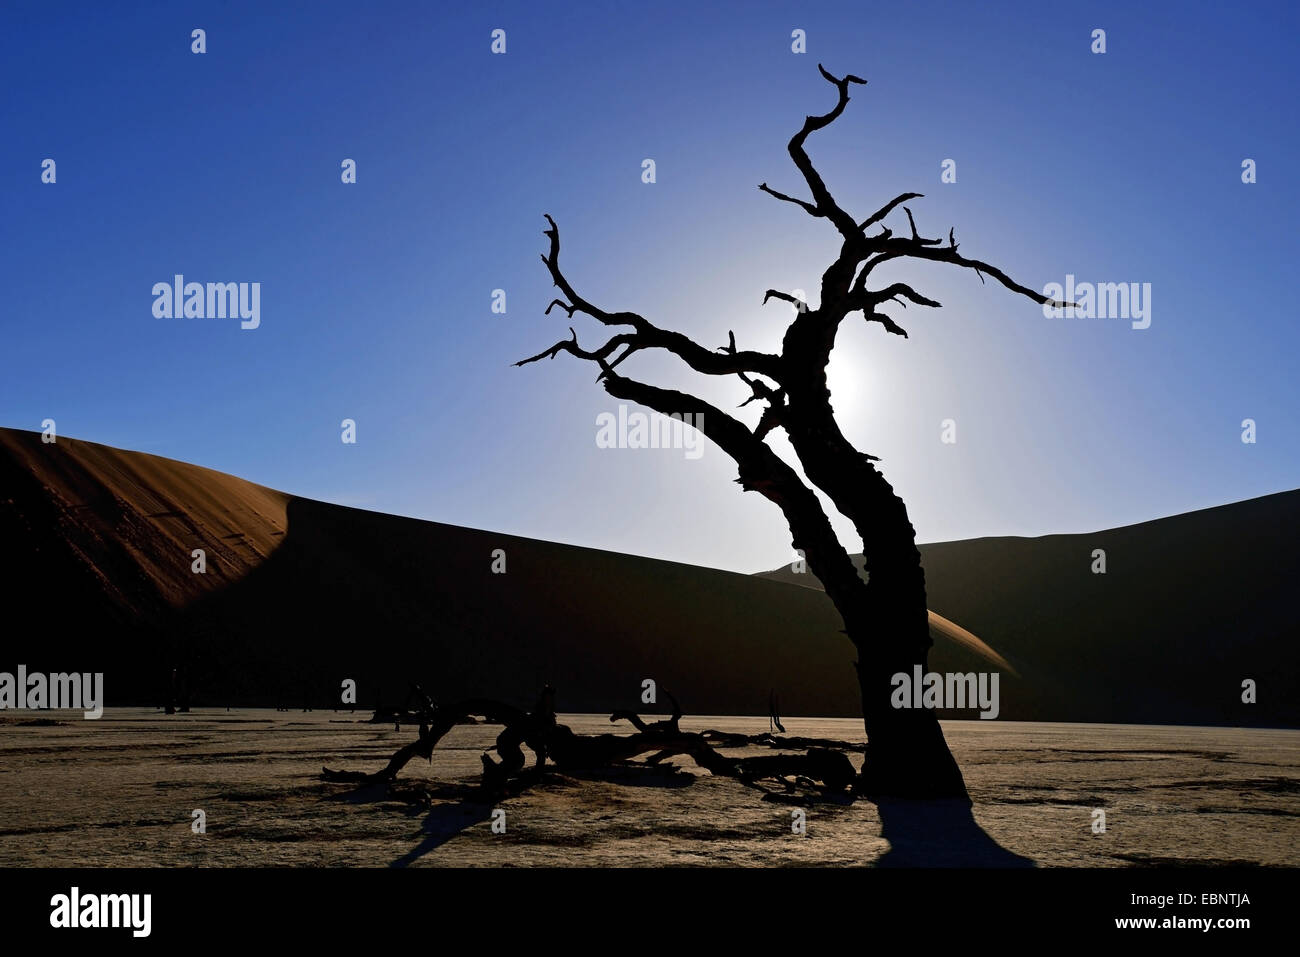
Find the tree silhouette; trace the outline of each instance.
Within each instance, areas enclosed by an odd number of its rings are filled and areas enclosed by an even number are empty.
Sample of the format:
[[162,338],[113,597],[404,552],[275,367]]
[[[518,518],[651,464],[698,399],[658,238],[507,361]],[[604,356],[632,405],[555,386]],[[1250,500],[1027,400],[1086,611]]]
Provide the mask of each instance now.
[[[583,314],[619,331],[594,350],[581,348],[576,334],[515,365],[523,365],[564,352],[599,365],[599,381],[610,396],[644,405],[665,415],[691,413],[699,429],[737,463],[741,488],[760,493],[780,508],[792,532],[793,547],[802,552],[844,621],[846,634],[858,650],[857,670],[868,743],[858,789],[864,795],[907,797],[966,797],[964,781],[932,710],[891,708],[892,675],[926,666],[931,644],[923,569],[905,504],[873,464],[878,459],[855,448],[839,430],[825,374],[840,324],[854,312],[904,338],[908,333],[881,309],[891,304],[941,306],[901,281],[869,289],[869,277],[887,261],[909,258],[967,267],[1038,303],[1065,306],[1013,281],[996,266],[961,255],[951,229],[947,240],[922,238],[905,203],[922,195],[904,192],[860,222],[837,203],[804,149],[808,136],[839,118],[849,101],[849,85],[867,82],[851,74],[839,80],[819,65],[821,74],[839,93],[832,111],[806,119],[787,147],[811,194],[811,202],[782,193],[763,183],[758,189],[831,223],[842,238],[839,254],[822,275],[817,308],[788,293],[769,288],[762,299],[791,302],[796,312],[783,337],[781,354],[739,350],[732,331],[727,345],[712,351],[680,333],[661,328],[635,312],[608,312],[580,296],[561,270],[559,228],[547,214],[549,250],[541,257],[566,300],[554,299],[547,308]],[[738,376],[751,393],[742,405],[757,401],[766,404],[755,428],[691,394],[640,382],[616,370],[630,356],[642,350],[666,350],[705,376]],[[862,541],[867,578],[860,577],[809,483],[822,491],[852,524]],[[776,429],[785,430],[807,481],[769,446],[765,438]],[[884,222],[900,205],[907,218],[910,235],[896,235]]]

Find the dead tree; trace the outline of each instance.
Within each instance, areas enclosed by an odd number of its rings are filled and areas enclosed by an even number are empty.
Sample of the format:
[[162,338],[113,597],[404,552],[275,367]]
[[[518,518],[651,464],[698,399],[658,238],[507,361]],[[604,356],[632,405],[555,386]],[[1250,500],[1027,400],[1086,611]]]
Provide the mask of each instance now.
[[[872,285],[877,269],[894,260],[920,260],[964,267],[1038,303],[1066,307],[1014,281],[994,265],[962,255],[951,229],[946,241],[922,237],[906,204],[922,194],[905,192],[860,221],[838,205],[804,148],[808,137],[840,117],[849,101],[849,86],[867,82],[853,75],[836,78],[819,65],[822,76],[835,87],[839,98],[828,114],[808,116],[787,147],[809,190],[812,200],[799,199],[760,183],[760,190],[831,224],[840,236],[839,254],[822,275],[817,306],[784,291],[767,289],[762,301],[780,300],[796,307],[778,354],[738,349],[733,331],[726,346],[710,350],[681,333],[659,327],[635,312],[605,310],[580,295],[561,270],[559,229],[548,214],[549,250],[541,256],[563,298],[553,300],[545,312],[557,307],[571,318],[578,312],[611,329],[610,338],[590,350],[579,345],[577,332],[517,366],[566,353],[599,366],[598,382],[615,398],[635,402],[665,415],[691,413],[699,429],[737,463],[741,489],[758,492],[780,508],[791,530],[793,547],[802,552],[844,621],[845,632],[858,650],[857,670],[868,742],[860,789],[864,794],[915,797],[966,797],[965,785],[932,710],[891,708],[892,675],[926,665],[930,645],[924,573],[906,506],[874,464],[878,459],[853,447],[837,425],[825,373],[840,325],[854,314],[894,335],[908,335],[885,309],[911,304],[934,308],[941,305],[902,282]],[[740,405],[761,402],[764,409],[753,427],[694,395],[632,379],[619,369],[632,354],[653,350],[671,352],[697,374],[738,377],[750,394]],[[813,490],[765,441],[776,428],[785,431],[807,478],[851,521],[862,544],[867,576],[860,577]],[[907,229],[897,234],[884,222],[901,207],[907,218]]]
[[484,753],[480,787],[487,796],[503,796],[525,776],[525,756],[520,746],[525,743],[537,757],[530,779],[535,781],[549,760],[559,770],[568,772],[606,769],[649,753],[648,765],[678,754],[689,756],[696,764],[716,775],[735,778],[749,784],[762,779],[795,777],[821,782],[824,791],[842,794],[853,782],[857,774],[847,756],[836,750],[814,747],[803,754],[783,754],[754,757],[732,757],[721,754],[710,744],[710,733],[683,732],[678,725],[682,713],[674,698],[671,718],[649,724],[632,711],[615,711],[610,722],[626,720],[639,730],[633,735],[578,735],[555,719],[555,691],[547,686],[531,712],[491,699],[468,699],[445,706],[436,705],[426,697],[417,740],[397,750],[384,768],[372,773],[322,769],[324,780],[390,785],[405,766],[416,757],[429,759],[438,742],[456,725],[477,714],[504,726],[496,741],[497,761]]

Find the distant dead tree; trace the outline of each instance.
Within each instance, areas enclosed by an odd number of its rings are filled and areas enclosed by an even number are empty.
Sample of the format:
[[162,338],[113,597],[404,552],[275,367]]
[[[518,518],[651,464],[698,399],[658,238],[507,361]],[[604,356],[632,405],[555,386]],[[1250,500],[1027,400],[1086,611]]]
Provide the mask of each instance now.
[[[562,296],[547,307],[585,315],[618,331],[593,350],[580,347],[576,333],[516,366],[565,353],[599,365],[599,380],[608,394],[668,415],[691,413],[702,432],[737,463],[741,488],[760,493],[780,508],[791,530],[794,549],[801,551],[843,619],[846,632],[858,651],[857,671],[868,743],[858,792],[873,796],[966,798],[964,781],[932,710],[891,708],[892,675],[927,665],[930,638],[924,573],[906,506],[873,463],[879,459],[855,448],[840,431],[825,374],[840,324],[855,313],[893,335],[908,335],[884,309],[893,305],[940,306],[902,281],[871,288],[870,279],[883,264],[904,258],[967,267],[1038,303],[1065,306],[1013,281],[998,267],[962,255],[951,229],[946,241],[921,237],[907,203],[922,194],[904,192],[861,221],[848,213],[833,197],[805,150],[807,137],[838,119],[849,101],[849,85],[867,82],[855,76],[834,77],[819,65],[822,76],[836,88],[839,98],[830,113],[807,117],[787,147],[810,192],[810,202],[760,184],[759,189],[833,225],[842,239],[839,254],[822,275],[817,307],[788,292],[768,288],[762,301],[781,300],[796,307],[778,354],[738,349],[733,331],[726,346],[710,350],[681,333],[661,328],[635,312],[609,312],[580,296],[561,269],[559,228],[548,214],[549,250],[541,256]],[[617,370],[630,355],[647,350],[666,350],[701,375],[738,377],[751,394],[740,404],[765,403],[755,428],[692,394],[638,381]],[[766,442],[768,434],[783,428],[808,478],[852,523],[862,542],[867,577],[864,581],[835,534],[814,490]],[[908,231],[898,236],[884,221],[900,207],[907,217]]]

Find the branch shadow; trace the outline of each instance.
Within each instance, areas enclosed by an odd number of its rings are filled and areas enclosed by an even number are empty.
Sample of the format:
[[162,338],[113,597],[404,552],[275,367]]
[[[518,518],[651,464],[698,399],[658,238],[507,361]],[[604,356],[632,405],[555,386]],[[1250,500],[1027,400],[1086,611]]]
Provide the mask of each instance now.
[[422,824],[422,839],[406,853],[389,864],[390,868],[406,868],[473,826],[491,819],[493,803],[471,798],[465,798],[458,802],[432,805]]
[[405,868],[475,825],[490,820],[493,808],[500,802],[492,802],[475,786],[456,783],[437,784],[429,783],[414,784],[377,781],[364,783],[340,793],[331,795],[326,799],[353,804],[406,804],[405,815],[413,817],[427,811],[420,828],[421,840],[404,854],[389,863],[390,868]]
[[881,836],[889,842],[890,848],[874,865],[886,868],[915,868],[932,867],[955,868],[1035,868],[1037,862],[1005,849],[985,832],[974,818],[971,802],[964,800],[916,800],[879,798],[874,800],[881,819]]
[[[612,768],[565,772],[562,776],[550,768],[543,771],[533,766],[513,780],[510,792],[495,801],[487,799],[479,789],[465,785],[445,785],[427,793],[429,797],[446,796],[458,799],[437,803],[430,803],[421,828],[422,838],[415,846],[388,865],[393,868],[406,868],[472,827],[491,819],[493,809],[504,799],[516,796],[524,791],[566,777],[581,781],[602,781],[635,787],[686,788],[695,782],[694,776],[674,768],[661,768],[629,764]],[[386,785],[366,785],[338,797],[355,803],[389,800],[392,796]]]

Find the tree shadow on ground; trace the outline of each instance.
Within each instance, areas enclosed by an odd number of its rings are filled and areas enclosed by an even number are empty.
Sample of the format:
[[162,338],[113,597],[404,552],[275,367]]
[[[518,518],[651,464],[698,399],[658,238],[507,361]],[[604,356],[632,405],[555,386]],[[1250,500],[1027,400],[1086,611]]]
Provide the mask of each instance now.
[[971,803],[965,800],[912,800],[879,798],[875,800],[882,826],[881,836],[889,842],[891,848],[875,862],[877,867],[920,867],[1032,868],[1038,866],[1033,860],[1013,853],[1000,845],[981,828],[974,818]]
[[697,781],[696,776],[673,765],[626,764],[591,770],[567,771],[566,776],[579,780],[602,782],[631,787],[680,788],[690,787]]
[[512,782],[511,793],[491,801],[478,786],[466,784],[423,785],[412,789],[394,790],[385,785],[364,785],[337,798],[359,804],[403,799],[412,805],[411,813],[418,814],[422,808],[428,808],[421,826],[421,839],[414,847],[390,863],[393,868],[406,868],[476,825],[489,821],[493,810],[505,801],[532,787],[569,786],[580,781],[600,781],[624,786],[674,788],[690,787],[697,779],[692,775],[670,766],[661,767],[628,764],[561,774],[549,769],[541,773],[532,767]]

